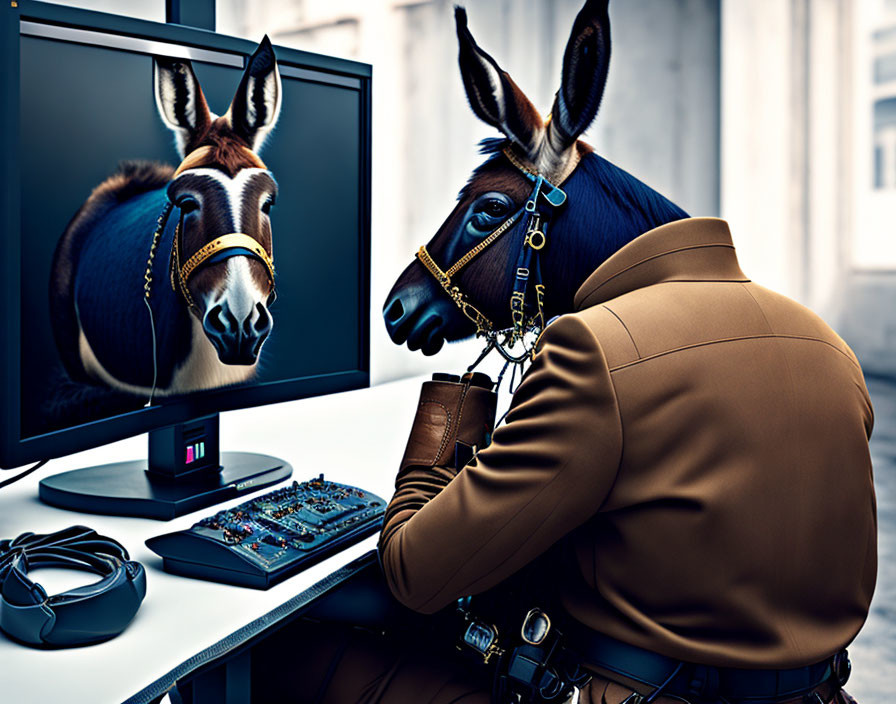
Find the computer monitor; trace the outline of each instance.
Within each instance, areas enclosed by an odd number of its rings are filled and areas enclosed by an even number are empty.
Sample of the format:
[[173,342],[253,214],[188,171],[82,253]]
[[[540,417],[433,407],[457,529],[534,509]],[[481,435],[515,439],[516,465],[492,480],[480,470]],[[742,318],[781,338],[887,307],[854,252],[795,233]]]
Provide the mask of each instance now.
[[[59,344],[59,305],[59,239],[92,190],[112,174],[121,160],[142,159],[178,165],[172,133],[161,120],[154,93],[153,57],[189,59],[212,112],[225,113],[257,43],[178,25],[162,24],[27,0],[20,0],[0,14],[4,64],[0,121],[6,166],[0,213],[3,276],[0,413],[0,466],[7,468],[67,454],[148,431],[150,437],[148,459],[66,472],[42,480],[39,493],[45,502],[81,511],[169,518],[285,478],[292,469],[281,459],[243,453],[218,453],[217,420],[218,412],[364,387],[369,383],[370,65],[274,46],[282,84],[281,117],[259,154],[278,185],[279,195],[270,215],[277,298],[269,307],[273,325],[249,374],[237,373],[227,383],[169,385],[169,393],[155,392],[150,404],[145,385],[115,383],[102,374],[72,375],[63,359],[74,347]],[[181,333],[163,329],[170,317],[136,312],[144,290],[143,261],[121,281],[117,237],[141,240],[140,250],[149,254],[154,227],[119,225],[98,242],[75,247],[94,270],[93,296],[81,295],[74,315],[103,321],[102,344],[119,345],[104,351],[107,366],[146,365],[149,329],[156,325],[155,375],[170,345],[190,344]],[[153,287],[176,287],[176,278],[167,276],[173,241],[161,236]],[[90,342],[78,338],[77,356],[93,353]],[[107,289],[94,283],[105,275],[116,282]],[[164,204],[164,188],[147,207]]]

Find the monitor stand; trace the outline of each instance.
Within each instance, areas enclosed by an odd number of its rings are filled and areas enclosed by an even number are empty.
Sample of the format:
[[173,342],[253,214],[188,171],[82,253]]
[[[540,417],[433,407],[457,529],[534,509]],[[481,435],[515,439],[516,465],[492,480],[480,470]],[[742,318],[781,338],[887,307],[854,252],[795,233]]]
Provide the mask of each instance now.
[[213,415],[150,432],[148,459],[102,465],[60,473],[41,480],[39,488],[40,499],[49,505],[81,512],[142,517],[166,520],[192,512],[287,479],[292,473],[291,465],[277,458],[260,454],[236,452],[219,453],[219,417]]

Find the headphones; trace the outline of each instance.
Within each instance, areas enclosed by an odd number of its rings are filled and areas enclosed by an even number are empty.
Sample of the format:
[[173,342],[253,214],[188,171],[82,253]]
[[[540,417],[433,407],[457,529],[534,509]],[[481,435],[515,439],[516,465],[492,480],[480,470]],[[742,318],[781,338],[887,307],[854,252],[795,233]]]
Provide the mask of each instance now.
[[[54,533],[41,535],[27,532],[12,540],[0,540],[0,628],[13,639],[29,645],[43,647],[66,647],[96,643],[113,638],[124,630],[137,612],[146,592],[145,570],[141,564],[130,560],[127,550],[119,543],[84,526],[73,526]],[[101,576],[100,581],[49,597],[43,587],[28,578],[29,568],[58,567],[91,572]]]

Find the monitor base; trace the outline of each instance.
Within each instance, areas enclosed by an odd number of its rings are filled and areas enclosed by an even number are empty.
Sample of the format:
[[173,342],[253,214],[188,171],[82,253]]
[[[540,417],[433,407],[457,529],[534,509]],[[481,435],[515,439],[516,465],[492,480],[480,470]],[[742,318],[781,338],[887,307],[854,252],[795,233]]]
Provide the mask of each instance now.
[[41,480],[39,488],[40,499],[51,506],[82,512],[168,520],[259,489],[287,479],[292,473],[292,465],[274,457],[254,453],[226,452],[220,454],[220,471],[192,478],[183,477],[173,480],[148,474],[148,460],[141,460],[103,465],[60,473]]

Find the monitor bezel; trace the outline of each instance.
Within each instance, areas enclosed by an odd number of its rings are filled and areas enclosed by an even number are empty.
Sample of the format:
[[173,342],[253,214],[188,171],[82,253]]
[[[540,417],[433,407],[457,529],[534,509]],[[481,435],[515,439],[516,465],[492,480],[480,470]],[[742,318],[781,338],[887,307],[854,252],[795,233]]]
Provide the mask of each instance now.
[[0,202],[0,222],[6,233],[0,237],[0,256],[3,262],[2,342],[0,350],[0,468],[11,468],[35,461],[63,456],[208,414],[368,387],[370,378],[370,214],[371,94],[372,67],[368,64],[277,46],[278,65],[300,78],[344,86],[356,81],[360,104],[359,165],[359,266],[361,277],[359,289],[359,369],[207,391],[119,415],[28,438],[21,438],[21,393],[20,382],[21,338],[21,240],[19,159],[20,43],[23,21],[135,39],[172,44],[193,49],[231,54],[245,61],[257,46],[256,42],[185,26],[154,22],[31,0],[20,0],[5,7],[0,22],[5,70],[0,77],[0,94],[7,109],[0,111],[0,134],[6,155],[3,193]]

